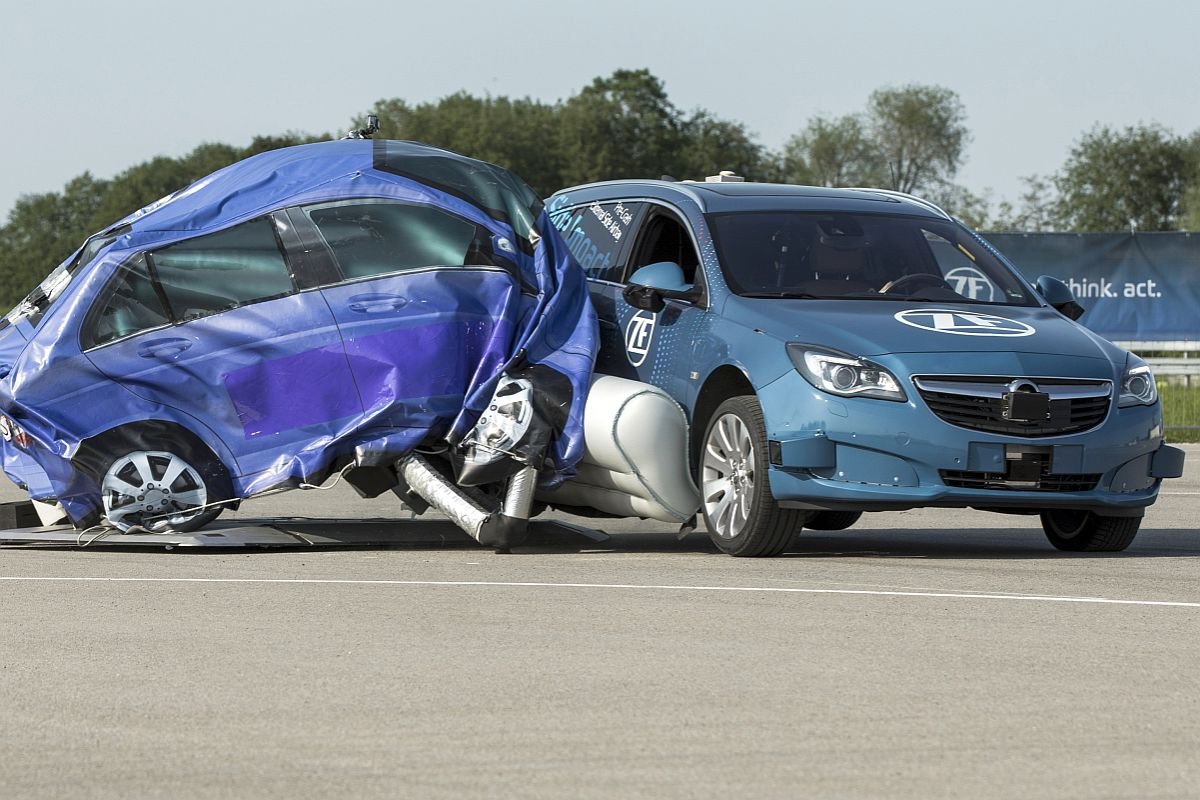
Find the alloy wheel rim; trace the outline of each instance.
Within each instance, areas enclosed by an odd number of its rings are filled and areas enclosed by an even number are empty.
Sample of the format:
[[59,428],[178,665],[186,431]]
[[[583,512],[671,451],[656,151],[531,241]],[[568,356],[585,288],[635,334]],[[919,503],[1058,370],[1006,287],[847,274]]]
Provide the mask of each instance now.
[[196,469],[178,455],[159,451],[136,451],[115,461],[104,477],[101,487],[105,514],[111,524],[119,530],[126,531],[137,525],[152,532],[162,532],[182,525],[199,515],[208,501],[205,483]]
[[722,539],[733,539],[742,533],[749,519],[755,485],[754,448],[749,430],[741,418],[735,414],[723,414],[713,425],[707,438],[702,465],[702,487],[706,517],[714,532]]

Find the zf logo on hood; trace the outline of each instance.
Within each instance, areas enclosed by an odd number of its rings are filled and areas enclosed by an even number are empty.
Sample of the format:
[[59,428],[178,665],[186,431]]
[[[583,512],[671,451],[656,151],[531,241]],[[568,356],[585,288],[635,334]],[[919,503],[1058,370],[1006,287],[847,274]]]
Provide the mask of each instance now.
[[1020,337],[1035,334],[1035,328],[1023,322],[993,315],[971,312],[965,312],[948,309],[914,309],[900,312],[894,315],[898,322],[921,329],[941,333],[970,336]]
[[645,360],[648,354],[652,340],[656,321],[655,315],[647,311],[640,311],[630,319],[625,331],[625,340],[628,362],[635,367],[640,366]]

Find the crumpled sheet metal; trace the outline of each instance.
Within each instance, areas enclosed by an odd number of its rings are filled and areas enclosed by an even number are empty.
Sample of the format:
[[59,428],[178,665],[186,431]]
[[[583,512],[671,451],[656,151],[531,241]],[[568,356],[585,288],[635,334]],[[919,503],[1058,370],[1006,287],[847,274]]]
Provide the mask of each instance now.
[[[158,419],[193,432],[229,468],[234,497],[246,497],[273,487],[320,480],[338,457],[352,456],[367,464],[390,463],[434,433],[458,442],[472,428],[504,372],[539,365],[560,375],[562,424],[553,439],[542,484],[555,485],[570,476],[583,451],[582,413],[597,346],[596,323],[583,275],[531,190],[504,169],[413,143],[353,140],[312,144],[265,153],[226,168],[119,222],[129,228],[85,265],[35,328],[22,318],[0,333],[0,363],[12,366],[0,383],[0,411],[14,418],[34,441],[24,450],[2,441],[4,471],[37,499],[58,498],[76,522],[94,517],[100,507],[97,483],[71,467],[82,443],[113,429]],[[193,357],[183,350],[167,364],[121,352],[122,340],[84,353],[79,349],[79,330],[87,309],[118,268],[136,253],[218,231],[280,209],[352,198],[376,198],[432,206],[471,221],[512,246],[504,252],[508,268],[461,266],[401,275],[408,298],[421,305],[406,328],[342,334],[330,319],[309,319],[298,294],[245,307],[236,326],[224,325],[221,313],[164,329],[164,336],[204,335],[210,347]],[[363,302],[350,283],[320,289],[329,301]],[[301,339],[301,352],[272,352],[270,343],[282,330],[293,346]],[[202,415],[187,412],[199,395],[211,399]]]

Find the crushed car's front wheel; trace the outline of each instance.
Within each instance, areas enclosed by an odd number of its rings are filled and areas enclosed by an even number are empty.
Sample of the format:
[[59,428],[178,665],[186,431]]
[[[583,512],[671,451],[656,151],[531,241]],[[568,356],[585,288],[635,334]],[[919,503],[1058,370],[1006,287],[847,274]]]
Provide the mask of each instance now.
[[809,516],[806,512],[780,508],[771,494],[767,477],[767,443],[761,408],[755,396],[743,395],[728,399],[717,408],[710,419],[704,436],[699,465],[704,517],[711,539],[722,551],[735,556],[773,556],[782,553]]
[[1077,552],[1117,552],[1125,550],[1134,540],[1140,527],[1142,517],[1118,517],[1102,516],[1089,511],[1049,511],[1041,514],[1041,520],[1044,531],[1051,544],[1059,550]]
[[182,455],[164,450],[136,450],[115,458],[100,481],[105,516],[113,526],[122,531],[128,531],[136,526],[155,533],[168,531],[187,532],[197,530],[215,519],[221,513],[221,506],[209,507],[217,498],[206,475],[212,475],[211,465],[200,463],[194,465]]

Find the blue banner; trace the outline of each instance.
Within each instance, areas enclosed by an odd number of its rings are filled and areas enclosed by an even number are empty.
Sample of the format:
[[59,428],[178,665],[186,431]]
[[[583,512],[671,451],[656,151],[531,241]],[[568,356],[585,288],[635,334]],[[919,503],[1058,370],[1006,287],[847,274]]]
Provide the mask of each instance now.
[[998,249],[1031,281],[1044,274],[1064,280],[1087,311],[1079,321],[1109,340],[1146,342],[1169,341],[1200,341],[1200,234],[1180,233],[1085,234],[1065,233],[990,233],[983,236]]

